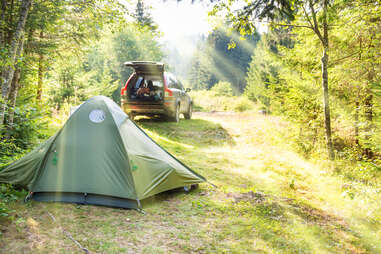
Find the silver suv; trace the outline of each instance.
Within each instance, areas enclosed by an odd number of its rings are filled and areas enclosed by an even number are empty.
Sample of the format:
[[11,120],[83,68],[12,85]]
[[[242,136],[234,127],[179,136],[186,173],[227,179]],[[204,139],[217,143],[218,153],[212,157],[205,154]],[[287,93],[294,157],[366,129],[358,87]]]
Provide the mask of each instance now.
[[172,74],[164,71],[164,64],[162,63],[145,61],[134,61],[132,62],[126,62],[124,66],[132,67],[135,72],[130,76],[125,85],[121,90],[121,107],[129,116],[132,120],[137,115],[162,115],[167,117],[172,121],[178,122],[179,120],[180,114],[183,114],[185,119],[191,119],[193,103],[187,92],[190,92],[190,88],[185,89],[180,81]]

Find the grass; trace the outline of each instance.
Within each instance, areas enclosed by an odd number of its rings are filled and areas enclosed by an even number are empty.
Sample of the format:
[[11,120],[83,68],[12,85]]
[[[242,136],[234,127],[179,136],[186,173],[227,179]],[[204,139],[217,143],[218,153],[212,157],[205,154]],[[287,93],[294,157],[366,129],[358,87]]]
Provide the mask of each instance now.
[[[9,253],[80,253],[80,249],[64,234],[63,229],[93,253],[381,253],[381,198],[380,185],[371,185],[349,180],[336,174],[337,166],[325,161],[311,162],[295,153],[287,141],[288,123],[272,116],[265,116],[253,113],[202,112],[195,114],[193,120],[182,120],[177,124],[141,118],[137,120],[152,138],[193,169],[207,178],[219,188],[204,184],[189,194],[180,192],[164,193],[143,201],[145,215],[135,211],[92,206],[79,206],[71,204],[29,202],[31,203],[13,202],[11,208],[14,212],[12,220],[0,221],[0,252]],[[55,223],[49,213],[55,217]]]
[[218,95],[217,91],[207,90],[198,90],[194,91],[191,91],[190,94],[194,103],[194,109],[197,111],[202,111],[206,112],[215,111],[230,111],[235,112],[254,111],[258,111],[259,107],[251,101],[245,96],[230,96]]

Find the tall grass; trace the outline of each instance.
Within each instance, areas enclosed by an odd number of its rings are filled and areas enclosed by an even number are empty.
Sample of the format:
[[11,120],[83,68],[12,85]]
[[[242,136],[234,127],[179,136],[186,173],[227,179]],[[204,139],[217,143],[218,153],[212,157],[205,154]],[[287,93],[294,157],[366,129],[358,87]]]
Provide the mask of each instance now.
[[228,111],[239,112],[257,110],[258,106],[251,101],[245,96],[227,96],[219,95],[218,92],[210,90],[198,90],[196,91],[191,91],[190,96],[192,97],[194,105],[194,110],[197,111],[211,112],[212,111]]

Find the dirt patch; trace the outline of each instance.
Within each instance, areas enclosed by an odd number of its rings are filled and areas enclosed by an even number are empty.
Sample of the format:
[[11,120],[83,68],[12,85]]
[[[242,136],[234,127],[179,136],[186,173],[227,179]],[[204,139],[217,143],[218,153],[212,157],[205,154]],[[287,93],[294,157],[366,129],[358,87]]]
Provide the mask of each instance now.
[[333,225],[338,228],[342,228],[344,229],[348,227],[347,223],[341,218],[338,217],[328,213],[327,212],[323,210],[318,208],[312,207],[306,204],[298,203],[291,201],[289,202],[288,202],[293,208],[294,213],[304,219],[307,223],[316,224],[323,226],[328,225]]
[[266,201],[267,195],[261,192],[257,192],[249,191],[250,192],[242,193],[228,193],[226,196],[229,198],[233,199],[233,203],[237,203],[242,201],[246,202],[257,203],[257,204],[262,203]]

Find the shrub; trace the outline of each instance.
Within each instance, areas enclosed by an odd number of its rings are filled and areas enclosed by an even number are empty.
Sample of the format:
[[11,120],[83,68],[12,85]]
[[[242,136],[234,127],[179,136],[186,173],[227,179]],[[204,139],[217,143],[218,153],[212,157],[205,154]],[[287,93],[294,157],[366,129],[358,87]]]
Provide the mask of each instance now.
[[7,140],[5,139],[0,139],[0,169],[5,166],[6,162],[7,164],[11,158],[16,154],[22,153],[23,150],[20,148],[16,146],[14,139]]
[[14,113],[14,122],[11,124],[7,124],[7,128],[0,131],[0,134],[4,137],[9,137],[5,140],[3,138],[0,142],[0,147],[3,149],[1,150],[7,152],[10,148],[13,153],[13,149],[15,149],[14,145],[18,148],[24,149],[28,149],[31,145],[35,144],[37,139],[46,139],[45,135],[41,134],[41,131],[47,128],[47,120],[43,116],[48,114],[43,109],[39,109],[30,104],[26,104],[21,107],[16,107]]
[[219,96],[232,96],[233,94],[233,92],[232,87],[230,83],[225,81],[220,81],[214,85],[211,89],[213,91]]
[[8,204],[19,199],[18,195],[23,195],[26,193],[22,193],[15,190],[11,185],[7,184],[0,184],[0,218],[3,217],[9,217],[13,210],[9,209],[9,208]]
[[194,111],[236,111],[241,112],[254,109],[255,104],[247,98],[243,96],[220,96],[214,91],[202,90],[195,91],[189,92],[193,100],[194,106]]
[[253,109],[253,102],[248,99],[247,97],[241,96],[236,102],[234,106],[234,110],[240,112],[241,112]]

